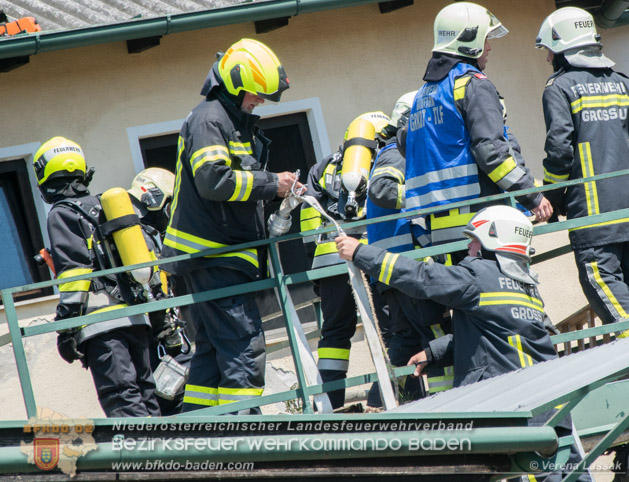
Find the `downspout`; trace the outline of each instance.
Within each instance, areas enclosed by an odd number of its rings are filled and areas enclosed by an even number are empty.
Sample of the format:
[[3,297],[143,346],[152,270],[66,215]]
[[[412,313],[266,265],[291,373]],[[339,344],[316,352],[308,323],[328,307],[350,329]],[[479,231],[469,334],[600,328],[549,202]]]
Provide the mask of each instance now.
[[338,8],[343,8],[375,3],[382,0],[269,0],[216,9],[147,19],[132,20],[127,22],[79,29],[36,33],[18,36],[0,40],[0,59],[34,55],[39,53],[149,37],[164,36],[168,34],[276,18],[293,16]]
[[629,5],[629,0],[606,0],[601,6],[599,10],[595,15],[596,24],[602,28],[611,28],[623,25],[629,23],[629,13],[625,13]]

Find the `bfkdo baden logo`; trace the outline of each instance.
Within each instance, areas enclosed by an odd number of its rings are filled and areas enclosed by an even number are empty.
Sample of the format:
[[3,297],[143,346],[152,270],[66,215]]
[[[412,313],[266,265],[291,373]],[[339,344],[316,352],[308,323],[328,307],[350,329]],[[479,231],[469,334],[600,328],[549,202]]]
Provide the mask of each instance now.
[[60,442],[58,438],[35,438],[33,442],[34,444],[34,462],[37,467],[43,470],[50,470],[56,467],[59,461],[59,450]]
[[94,425],[93,421],[84,418],[72,419],[46,408],[38,409],[37,417],[33,417],[24,425],[23,432],[31,440],[21,440],[20,449],[28,458],[28,463],[34,464],[39,469],[49,471],[56,468],[73,478],[77,473],[77,459],[98,448],[93,437]]

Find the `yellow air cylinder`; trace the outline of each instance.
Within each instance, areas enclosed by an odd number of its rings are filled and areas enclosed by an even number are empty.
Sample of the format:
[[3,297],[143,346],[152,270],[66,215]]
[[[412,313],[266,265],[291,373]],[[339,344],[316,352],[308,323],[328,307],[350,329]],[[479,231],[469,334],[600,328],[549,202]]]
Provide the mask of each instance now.
[[[367,182],[371,165],[372,156],[372,152],[368,147],[360,145],[351,145],[345,150],[343,158],[341,174],[341,182],[350,195],[355,195]],[[357,118],[348,126],[346,143],[355,138],[361,138],[369,141],[373,141],[375,137],[375,129],[372,123],[364,119]]]
[[[123,264],[130,265],[153,261],[144,238],[141,226],[136,224],[114,231],[112,235],[117,249]],[[127,191],[121,188],[111,188],[103,193],[101,197],[101,204],[108,222],[123,216],[135,214],[132,204]],[[131,274],[138,282],[144,286],[148,285],[152,272],[151,267],[134,269]]]

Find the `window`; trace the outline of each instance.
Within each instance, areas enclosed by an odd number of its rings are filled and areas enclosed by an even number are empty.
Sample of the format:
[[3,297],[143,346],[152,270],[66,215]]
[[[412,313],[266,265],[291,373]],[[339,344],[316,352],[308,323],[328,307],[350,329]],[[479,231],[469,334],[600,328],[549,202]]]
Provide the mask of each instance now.
[[[0,279],[0,288],[5,288],[29,284],[50,279],[50,274],[47,266],[40,266],[35,262],[34,257],[44,246],[26,167],[25,159],[19,159],[0,162],[0,224],[3,228],[0,232],[0,271],[3,275]],[[52,294],[52,287],[44,290],[35,290],[17,295],[15,299],[26,299],[48,294]]]

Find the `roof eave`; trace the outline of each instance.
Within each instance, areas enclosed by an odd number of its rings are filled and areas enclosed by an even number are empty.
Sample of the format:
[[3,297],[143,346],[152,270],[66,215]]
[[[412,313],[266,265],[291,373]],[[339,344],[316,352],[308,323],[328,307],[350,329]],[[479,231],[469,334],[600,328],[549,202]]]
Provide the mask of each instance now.
[[39,32],[0,40],[0,59],[28,56],[46,52],[142,38],[160,36],[194,30],[218,27],[227,25],[286,17],[296,16],[301,14],[373,3],[377,3],[382,0],[300,0],[269,0],[216,9],[145,19],[132,20],[127,22],[78,29],[48,32]]

